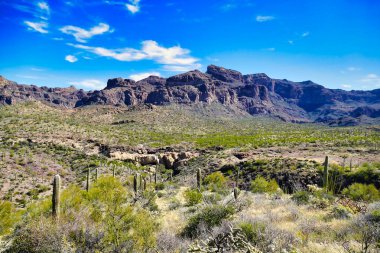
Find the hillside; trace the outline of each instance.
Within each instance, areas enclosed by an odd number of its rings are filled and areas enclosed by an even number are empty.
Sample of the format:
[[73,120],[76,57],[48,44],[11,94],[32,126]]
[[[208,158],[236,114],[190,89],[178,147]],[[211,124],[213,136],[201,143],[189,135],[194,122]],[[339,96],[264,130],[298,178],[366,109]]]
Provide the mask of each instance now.
[[380,116],[380,90],[364,91],[349,91],[328,89],[311,81],[299,82],[294,82],[283,79],[273,79],[264,74],[255,74],[243,75],[239,72],[221,67],[210,65],[205,73],[195,70],[167,78],[152,76],[137,82],[129,79],[117,78],[108,80],[107,85],[103,90],[86,92],[82,90],[78,90],[73,87],[65,88],[51,88],[26,85],[20,85],[2,78],[0,82],[0,104],[12,104],[22,101],[37,100],[46,102],[53,105],[70,108],[76,108],[91,105],[108,105],[120,107],[148,104],[156,105],[181,104],[212,104],[216,103],[254,115],[263,115],[278,118],[284,121],[301,123],[310,122],[319,122],[331,125],[352,125],[378,123]]

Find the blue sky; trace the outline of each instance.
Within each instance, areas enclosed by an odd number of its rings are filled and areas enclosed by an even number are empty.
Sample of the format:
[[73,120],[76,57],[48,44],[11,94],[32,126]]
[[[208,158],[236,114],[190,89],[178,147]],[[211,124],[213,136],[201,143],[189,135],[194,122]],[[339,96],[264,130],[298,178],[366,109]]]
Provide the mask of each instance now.
[[150,74],[166,77],[194,69],[206,70],[207,65],[214,64],[238,70],[245,74],[263,72],[274,78],[282,78],[295,81],[311,80],[330,88],[353,89],[380,89],[380,0],[221,0],[184,0],[180,1],[140,0],[68,0],[64,1],[40,0],[0,0],[0,26],[2,34],[0,53],[0,75],[20,83],[63,87],[71,85],[88,90],[103,88],[108,78],[119,77],[140,79]]

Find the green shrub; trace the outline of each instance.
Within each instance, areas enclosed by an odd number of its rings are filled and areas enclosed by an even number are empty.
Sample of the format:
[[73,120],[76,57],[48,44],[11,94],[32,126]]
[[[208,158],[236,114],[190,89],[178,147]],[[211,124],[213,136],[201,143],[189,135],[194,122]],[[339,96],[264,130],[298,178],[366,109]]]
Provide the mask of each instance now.
[[240,227],[247,238],[248,240],[254,244],[256,244],[259,242],[257,241],[263,240],[262,236],[266,227],[265,224],[261,223],[252,223],[244,222],[239,225],[239,227]]
[[252,192],[257,193],[268,193],[272,194],[276,192],[279,188],[279,187],[276,181],[273,179],[269,181],[268,181],[264,178],[260,176],[259,175],[256,179],[251,182],[251,186],[250,188]]
[[204,184],[207,185],[209,190],[213,191],[217,191],[225,188],[227,180],[226,179],[223,174],[219,171],[215,172],[210,174],[211,175],[206,176],[204,180]]
[[300,204],[305,204],[309,203],[310,199],[310,195],[312,195],[307,191],[297,191],[299,192],[295,192],[292,196],[291,199],[297,203],[295,204],[302,205]]
[[182,235],[190,238],[194,238],[200,235],[199,229],[199,225],[203,225],[206,229],[210,229],[221,224],[223,220],[224,220],[232,216],[235,212],[234,206],[229,205],[225,206],[219,205],[213,205],[205,208],[198,213],[191,217],[188,222],[182,233]]
[[188,189],[184,192],[184,196],[186,203],[187,206],[193,206],[197,204],[202,202],[202,193],[201,193],[196,189]]
[[174,197],[170,199],[169,208],[169,210],[174,210],[180,207],[181,206],[181,202],[176,198]]
[[160,182],[156,184],[155,187],[156,190],[161,190],[165,189],[165,184],[162,182]]
[[0,236],[9,232],[12,228],[20,219],[20,212],[17,212],[11,202],[7,201],[1,201],[0,199]]
[[333,219],[331,218],[338,219],[347,219],[353,216],[353,211],[349,208],[339,204],[334,206],[333,206],[330,211],[328,215],[327,216],[328,219]]
[[380,198],[380,194],[379,192],[373,184],[368,185],[359,183],[355,183],[346,188],[341,192],[345,195],[354,200],[359,201],[372,201],[379,200]]

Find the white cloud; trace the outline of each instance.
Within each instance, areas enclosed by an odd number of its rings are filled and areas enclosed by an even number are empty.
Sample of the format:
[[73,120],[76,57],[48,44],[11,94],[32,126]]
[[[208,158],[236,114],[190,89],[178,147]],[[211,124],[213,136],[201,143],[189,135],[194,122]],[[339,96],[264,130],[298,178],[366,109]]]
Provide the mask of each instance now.
[[24,25],[25,23],[28,27],[28,30],[34,31],[42,33],[47,33],[49,32],[45,29],[49,26],[48,25],[46,22],[38,22],[24,21]]
[[65,58],[65,60],[71,63],[73,63],[79,60],[78,59],[76,56],[71,55],[67,55]]
[[352,67],[348,67],[347,70],[353,72],[353,71],[357,71],[361,69],[356,67],[350,66]]
[[161,46],[155,41],[147,40],[142,42],[141,49],[128,48],[114,49],[109,49],[101,47],[95,47],[87,46],[79,44],[67,44],[76,48],[83,49],[94,54],[105,57],[109,57],[121,61],[131,61],[148,60],[152,60],[158,63],[166,65],[171,65],[186,66],[188,67],[197,64],[198,59],[190,56],[190,50],[182,48],[179,46],[175,46],[167,48]]
[[150,76],[161,76],[159,72],[146,72],[148,73],[143,73],[133,74],[128,77],[131,79],[137,81],[139,81],[146,78]]
[[191,65],[184,66],[174,65],[164,65],[163,68],[165,71],[178,72],[185,72],[190,71],[195,69],[199,69],[201,68],[201,64],[193,64]]
[[273,16],[263,16],[259,15],[257,16],[256,17],[256,21],[259,22],[265,22],[270,21],[276,18]]
[[310,32],[305,32],[300,36],[305,37],[306,37],[310,35]]
[[134,14],[140,11],[140,6],[139,4],[140,0],[129,0],[129,3],[126,4],[126,8],[133,14]]
[[45,2],[38,2],[37,5],[40,9],[44,11],[48,14],[50,14],[50,10],[49,5]]
[[220,7],[222,9],[220,10],[227,11],[237,8],[237,5],[230,3],[226,3],[228,4],[225,4]]
[[372,86],[379,87],[380,87],[380,77],[376,74],[370,73],[372,74],[369,74],[360,80],[362,82]]
[[86,43],[88,39],[89,39],[96,35],[100,35],[107,32],[113,32],[110,29],[109,25],[104,23],[100,23],[96,26],[95,26],[88,30],[78,27],[69,25],[64,27],[60,28],[60,31],[66,34],[73,35],[75,39],[79,42]]
[[273,48],[267,48],[268,51],[274,52],[276,49],[272,47]]
[[86,88],[95,89],[99,90],[104,88],[105,86],[104,82],[100,81],[101,80],[91,79],[85,79],[87,80],[77,81],[69,82],[69,84],[76,86],[78,86]]
[[292,44],[293,46],[294,42],[293,40],[289,40],[288,42],[291,46]]
[[347,84],[342,84],[341,87],[345,89],[350,89],[352,86],[353,85]]

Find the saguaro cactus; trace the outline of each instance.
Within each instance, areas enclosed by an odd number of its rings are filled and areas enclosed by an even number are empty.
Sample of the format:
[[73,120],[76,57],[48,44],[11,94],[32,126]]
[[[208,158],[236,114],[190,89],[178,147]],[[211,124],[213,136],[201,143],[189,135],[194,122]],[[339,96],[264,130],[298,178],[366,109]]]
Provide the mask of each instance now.
[[143,187],[143,178],[141,174],[140,173],[139,182],[139,187],[141,191]]
[[327,192],[328,190],[328,156],[326,156],[325,159],[324,165],[323,180],[323,186]]
[[143,180],[143,189],[145,192],[146,188],[146,181],[147,181],[144,177]]
[[88,168],[87,173],[87,179],[86,188],[87,192],[90,190],[91,178],[90,179],[91,174],[90,176],[91,172],[91,170],[92,169]]
[[237,200],[239,193],[239,189],[235,187],[233,191],[235,201],[236,200]]
[[154,183],[157,184],[157,172],[155,172],[154,175]]
[[235,181],[235,187],[239,188],[238,187],[238,183],[240,174],[240,170],[238,168],[237,171]]
[[59,217],[60,198],[60,177],[58,174],[54,176],[53,185],[52,205],[52,214],[55,219],[58,219]]
[[113,177],[117,176],[116,175],[116,166],[114,165],[112,166],[113,170]]
[[202,175],[201,170],[202,169],[198,168],[197,173],[197,187],[199,191],[201,190],[202,180]]
[[137,174],[134,175],[133,186],[134,191],[136,194],[138,189],[137,182]]
[[97,182],[98,178],[98,173],[99,175],[98,168],[96,168],[95,171],[95,182]]

